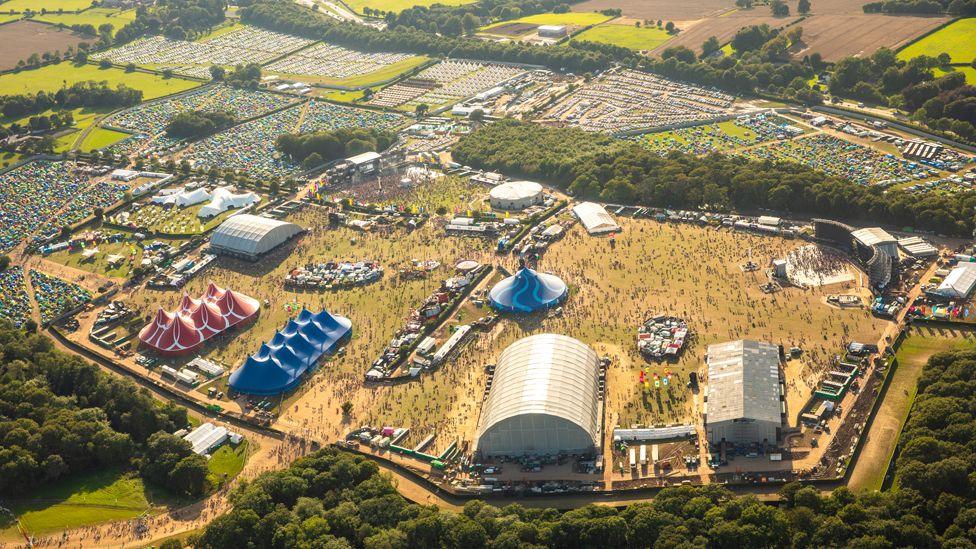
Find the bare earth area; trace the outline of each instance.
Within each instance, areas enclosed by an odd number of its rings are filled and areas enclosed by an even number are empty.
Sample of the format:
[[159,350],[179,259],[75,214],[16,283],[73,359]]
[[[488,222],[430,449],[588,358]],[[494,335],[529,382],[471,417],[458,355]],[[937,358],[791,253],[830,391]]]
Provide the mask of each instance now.
[[0,70],[9,70],[17,67],[18,62],[22,60],[26,61],[34,52],[40,55],[46,52],[63,51],[69,46],[77,46],[82,40],[81,36],[69,31],[60,30],[53,26],[26,20],[21,20],[0,26],[0,41],[4,46],[0,50]]
[[689,23],[677,36],[655,49],[652,53],[659,54],[669,47],[684,46],[701,53],[701,46],[709,37],[714,36],[723,44],[729,42],[740,29],[748,26],[766,24],[773,28],[783,27],[797,20],[797,17],[773,17],[766,11],[755,9],[747,11],[739,11],[723,17],[708,18]]
[[800,57],[815,52],[820,53],[825,61],[836,61],[846,56],[855,55],[869,55],[881,46],[896,49],[904,45],[925,32],[946,22],[948,18],[934,17],[894,16],[875,14],[861,14],[859,15],[814,15],[798,25],[803,28],[803,46],[795,54]]

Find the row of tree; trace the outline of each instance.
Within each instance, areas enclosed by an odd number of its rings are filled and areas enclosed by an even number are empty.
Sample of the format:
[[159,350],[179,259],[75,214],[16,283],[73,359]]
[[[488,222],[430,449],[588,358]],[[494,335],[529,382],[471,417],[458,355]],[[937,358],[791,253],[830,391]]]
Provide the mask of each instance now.
[[165,128],[167,135],[178,139],[197,139],[205,137],[229,127],[235,123],[235,118],[232,114],[225,111],[204,111],[192,110],[181,112],[171,118]]
[[299,162],[310,169],[327,162],[369,151],[385,151],[396,139],[396,133],[381,129],[350,127],[326,131],[301,134],[284,134],[277,137],[275,147],[295,162]]
[[578,196],[619,203],[637,203],[649,206],[713,210],[770,208],[788,212],[854,220],[862,219],[902,226],[910,226],[960,236],[973,234],[976,192],[968,191],[949,196],[931,192],[921,196],[897,189],[884,189],[856,184],[795,163],[713,154],[701,157],[674,152],[664,158],[636,143],[617,141],[575,128],[554,128],[506,120],[480,128],[460,140],[453,153],[455,160],[463,164],[549,182]]
[[959,16],[970,16],[976,14],[976,0],[881,0],[864,4],[862,8],[865,13],[912,14],[939,14],[946,13]]
[[224,21],[227,4],[226,0],[157,0],[149,5],[142,4],[136,8],[136,18],[115,33],[115,42],[119,44],[127,43],[143,35],[157,35],[161,34],[174,39],[191,39],[204,35],[211,29]]
[[409,27],[437,34],[443,34],[451,36],[459,36],[472,33],[485,23],[494,20],[509,20],[536,14],[549,12],[560,13],[568,12],[570,8],[567,3],[555,0],[485,0],[461,5],[451,5],[435,4],[431,6],[414,6],[398,13],[388,12],[384,14],[389,28]]
[[[262,0],[240,10],[242,22],[278,31],[328,42],[365,51],[395,51],[438,56],[445,56],[546,66],[552,69],[585,72],[608,68],[616,60],[605,53],[603,49],[594,48],[588,43],[571,42],[567,47],[556,48],[524,44],[512,41],[506,42],[485,41],[472,38],[433,34],[427,31],[404,25],[382,30],[359,24],[337,20],[293,2],[276,2]],[[626,56],[636,60],[636,54],[628,51]]]
[[188,424],[186,408],[156,402],[146,390],[137,389],[132,382],[106,374],[93,364],[56,350],[49,338],[15,329],[6,323],[0,323],[0,493],[10,496],[28,493],[38,485],[96,469],[115,467],[139,469],[147,479],[178,494],[201,495],[207,488],[207,464],[204,458],[193,453],[186,441],[168,434]]
[[898,59],[894,51],[881,47],[869,57],[848,57],[836,62],[828,88],[832,94],[852,98],[871,103],[905,109],[917,120],[936,128],[951,131],[967,141],[976,140],[976,86],[968,85],[963,71],[951,72],[939,78],[933,76],[933,68],[947,65],[952,61],[948,54],[943,53],[936,57],[920,56],[907,61]]
[[60,89],[55,92],[40,91],[34,94],[24,94],[0,96],[0,110],[4,117],[17,118],[50,110],[71,109],[81,107],[100,109],[107,108],[122,108],[139,104],[142,100],[143,92],[120,83],[114,90],[105,82],[84,81]]

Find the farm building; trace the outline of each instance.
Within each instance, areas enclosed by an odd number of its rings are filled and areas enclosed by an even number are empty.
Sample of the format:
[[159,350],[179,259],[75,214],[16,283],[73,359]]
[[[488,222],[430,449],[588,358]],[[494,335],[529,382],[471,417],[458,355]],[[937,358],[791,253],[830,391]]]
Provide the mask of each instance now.
[[264,396],[275,395],[291,390],[300,383],[304,375],[314,369],[319,358],[335,349],[339,343],[347,337],[351,330],[351,321],[344,317],[333,315],[324,310],[314,314],[303,308],[297,317],[291,320],[267,342],[262,344],[258,352],[247,358],[243,365],[229,376],[229,387],[239,393]]
[[567,35],[567,29],[565,25],[540,25],[537,30],[539,36],[545,38],[561,38]]
[[210,248],[216,253],[253,261],[268,253],[302,232],[302,228],[295,224],[248,214],[239,214],[229,218],[220,225],[214,232],[211,238]]
[[538,334],[518,340],[502,352],[495,370],[494,379],[482,412],[481,421],[475,440],[475,449],[483,456],[507,456],[573,454],[589,453],[600,446],[600,406],[598,395],[600,370],[599,359],[595,351],[585,344],[568,336],[553,334]]
[[573,213],[580,221],[588,233],[593,235],[609,233],[619,231],[620,228],[602,205],[591,202],[582,202],[573,207]]
[[936,292],[943,297],[954,299],[960,299],[968,297],[976,287],[976,263],[962,263],[951,270],[938,287]]
[[525,209],[533,205],[540,204],[543,202],[543,190],[541,185],[537,183],[529,181],[514,181],[501,184],[491,189],[490,194],[490,206],[495,209],[516,211]]
[[782,409],[779,370],[779,347],[769,343],[747,340],[739,340],[709,346],[707,350],[708,384],[705,423],[707,437],[711,444],[718,444],[723,441],[734,444],[767,443],[775,444],[780,426]]
[[879,249],[886,253],[890,258],[898,258],[898,242],[896,238],[883,229],[875,227],[873,228],[866,228],[853,231],[851,235],[859,245],[867,248],[874,247]]
[[568,291],[566,284],[557,276],[546,273],[540,273],[528,268],[522,268],[512,276],[506,278],[498,282],[489,292],[489,299],[492,307],[497,310],[506,312],[529,313],[557,306],[565,299]]

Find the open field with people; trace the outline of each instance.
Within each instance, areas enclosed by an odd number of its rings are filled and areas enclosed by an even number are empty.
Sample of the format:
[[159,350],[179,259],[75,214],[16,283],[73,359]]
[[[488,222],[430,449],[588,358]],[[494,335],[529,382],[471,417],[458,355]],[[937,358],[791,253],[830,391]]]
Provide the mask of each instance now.
[[906,46],[898,52],[898,59],[906,60],[923,55],[935,57],[942,53],[950,54],[951,63],[969,65],[976,57],[976,18],[964,18],[956,21]]
[[[57,25],[64,25],[70,27],[76,25],[91,25],[97,30],[102,24],[111,24],[115,32],[134,20],[136,15],[134,9],[124,10],[109,8],[91,8],[79,13],[48,13],[36,15],[33,19],[37,21],[47,22]],[[3,5],[0,5],[1,10]]]
[[610,22],[586,30],[574,36],[572,41],[589,41],[620,46],[639,51],[652,50],[668,42],[673,36],[659,27],[643,26],[639,27],[632,24],[618,24]]
[[143,99],[148,100],[191,89],[200,85],[201,83],[176,77],[166,78],[157,74],[141,72],[130,72],[117,68],[103,69],[96,65],[90,64],[78,65],[68,61],[31,70],[26,70],[4,75],[0,80],[0,95],[35,93],[39,91],[54,92],[64,86],[85,81],[107,82],[109,86],[114,87],[121,84],[143,91]]

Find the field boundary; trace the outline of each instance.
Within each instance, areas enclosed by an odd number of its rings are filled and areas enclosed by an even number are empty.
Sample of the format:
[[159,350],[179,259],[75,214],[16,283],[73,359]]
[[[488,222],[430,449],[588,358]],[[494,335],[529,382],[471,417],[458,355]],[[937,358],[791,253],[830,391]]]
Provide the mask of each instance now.
[[901,51],[931,35],[942,30],[952,24],[966,18],[964,17],[956,17],[922,34],[893,51],[897,54],[901,52]]

